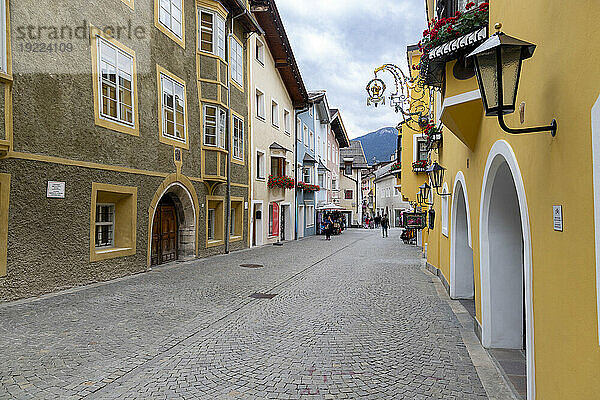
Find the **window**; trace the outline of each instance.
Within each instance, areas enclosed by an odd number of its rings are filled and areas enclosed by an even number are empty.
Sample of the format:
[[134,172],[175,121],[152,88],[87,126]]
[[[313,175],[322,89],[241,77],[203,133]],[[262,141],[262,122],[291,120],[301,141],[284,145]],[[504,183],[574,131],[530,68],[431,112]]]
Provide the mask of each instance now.
[[323,174],[319,174],[318,177],[318,184],[321,188],[325,188],[324,180],[324,176]]
[[[442,234],[448,237],[448,212],[449,200],[449,196],[441,196],[441,224]],[[442,193],[446,193],[448,192],[448,188],[446,183],[444,183],[442,191]]]
[[331,186],[333,190],[338,190],[337,183],[337,178],[332,178],[332,184]]
[[241,240],[243,235],[243,208],[244,200],[236,198],[231,200],[230,232],[230,236],[236,240]]
[[418,141],[418,148],[417,161],[423,160],[427,160],[428,156],[428,148],[426,139],[423,139],[419,138]]
[[162,115],[162,137],[182,143],[186,143],[186,126],[185,122],[186,118],[185,111],[186,111],[185,98],[185,86],[174,78],[161,72],[160,76],[162,99],[161,97]]
[[244,131],[243,120],[234,115],[232,119],[233,121],[233,155],[232,153],[233,158],[244,161]]
[[286,176],[285,161],[285,159],[281,157],[271,157],[271,175],[276,176],[282,176],[280,177]]
[[255,55],[256,59],[260,64],[264,66],[264,55],[265,57],[264,45],[261,40],[257,39],[256,38],[256,42]]
[[224,221],[224,200],[222,197],[212,196],[207,196],[207,200],[206,208],[207,212],[206,217],[206,227],[207,247],[211,247],[221,245],[224,241],[225,224]]
[[306,147],[308,147],[309,143],[309,131],[307,126],[305,124],[303,127],[304,145]]
[[314,212],[314,205],[306,205],[305,210],[306,208],[306,227],[312,227],[314,224],[314,217],[315,219]]
[[234,82],[243,87],[243,47],[235,38],[231,37],[231,52],[230,56],[231,76]]
[[101,119],[116,122],[130,127],[134,127],[136,123],[134,116],[134,96],[135,89],[133,80],[134,74],[134,55],[126,52],[102,37],[96,35],[97,45],[97,58],[98,62],[97,69],[98,73],[99,103],[99,114]]
[[[216,146],[224,149],[225,147],[226,122],[227,114],[225,110],[215,106],[205,105],[204,108],[204,144],[208,146]],[[242,137],[243,135],[243,124],[242,126]],[[243,153],[243,142],[242,144],[242,155]]]
[[263,92],[258,89],[256,89],[256,116],[264,121],[265,119],[265,97]]
[[272,121],[272,125],[275,127],[279,128],[279,108],[278,103],[273,100],[272,101],[271,111]]
[[114,243],[113,239],[114,231],[114,225],[115,205],[111,204],[97,203],[96,207],[95,238],[95,248],[108,247],[113,247]]
[[216,55],[225,61],[225,19],[218,13],[214,11],[206,9],[198,9],[200,23],[199,44],[199,50]]
[[182,0],[159,0],[159,20],[160,24],[166,28],[176,36],[177,38],[182,39],[183,35],[182,28],[182,18],[183,20],[182,11],[183,9],[182,4]]
[[310,149],[314,151],[314,134],[311,130],[309,133],[309,143]]
[[265,155],[262,151],[257,151],[256,160],[256,174],[257,179],[265,179]]
[[352,198],[353,200],[353,191],[351,190],[345,190],[345,199],[351,200]]
[[310,167],[306,167],[308,168],[303,168],[303,182],[308,184],[312,184],[312,171]]
[[209,209],[207,215],[207,234],[208,240],[215,240],[215,221],[216,211],[213,207],[213,209]]
[[0,71],[7,74],[9,73],[8,68],[8,51],[7,28],[7,17],[6,2],[2,1],[0,4]]
[[291,132],[291,116],[289,111],[284,109],[284,114],[283,112],[284,118],[284,131],[289,135]]
[[135,255],[136,239],[137,193],[137,188],[96,183],[92,183],[92,206],[90,233],[90,261],[97,261],[111,258]]
[[352,174],[352,163],[350,162],[345,162],[344,165],[344,174],[348,176],[351,176]]
[[394,190],[394,197],[398,197],[400,194],[400,190],[399,192],[398,188],[395,187]]
[[300,118],[297,118],[296,125],[296,137],[298,141],[301,141],[302,139],[302,124]]

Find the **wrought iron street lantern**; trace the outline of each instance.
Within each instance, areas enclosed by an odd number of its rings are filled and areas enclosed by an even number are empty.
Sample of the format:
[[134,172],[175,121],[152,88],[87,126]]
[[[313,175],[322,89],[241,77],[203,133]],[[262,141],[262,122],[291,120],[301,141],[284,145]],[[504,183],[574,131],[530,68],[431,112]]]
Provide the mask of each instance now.
[[418,194],[422,200],[420,203],[425,204],[430,206],[434,204],[433,203],[429,203],[428,200],[430,197],[431,186],[426,183],[423,183],[419,188],[419,194]]
[[515,129],[507,127],[504,120],[504,114],[514,113],[521,70],[522,61],[533,56],[536,45],[509,36],[500,31],[502,25],[498,23],[494,26],[498,31],[467,56],[467,58],[473,58],[477,79],[485,110],[486,116],[497,116],[501,128],[508,133],[517,134],[550,131],[554,137],[557,129],[557,123],[554,119],[549,126]]
[[441,196],[448,196],[452,193],[440,193],[439,190],[443,185],[444,173],[446,169],[438,164],[439,163],[435,162],[427,168],[427,173],[432,184],[433,188],[435,188],[438,195]]

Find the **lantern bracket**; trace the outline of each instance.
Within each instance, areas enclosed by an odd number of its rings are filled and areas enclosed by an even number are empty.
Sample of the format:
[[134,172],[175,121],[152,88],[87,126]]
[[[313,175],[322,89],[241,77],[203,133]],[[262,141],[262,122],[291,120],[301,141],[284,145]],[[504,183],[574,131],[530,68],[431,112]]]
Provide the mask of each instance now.
[[556,119],[553,119],[550,125],[537,127],[527,128],[520,128],[516,129],[514,128],[510,128],[505,124],[503,113],[499,111],[498,115],[498,119],[500,127],[506,132],[512,134],[522,134],[543,132],[550,131],[552,137],[556,137],[557,127],[557,123]]

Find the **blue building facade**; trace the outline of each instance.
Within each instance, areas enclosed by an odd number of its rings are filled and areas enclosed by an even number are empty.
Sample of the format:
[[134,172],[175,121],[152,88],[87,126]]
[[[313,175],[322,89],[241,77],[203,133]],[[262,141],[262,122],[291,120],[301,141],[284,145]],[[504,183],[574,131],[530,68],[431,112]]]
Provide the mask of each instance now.
[[[308,107],[297,111],[296,116],[296,182],[301,181],[308,184],[317,185],[318,154],[317,130],[321,123],[329,123],[329,111],[325,91],[309,92],[309,100]],[[303,190],[296,188],[296,239],[317,234],[317,193]]]

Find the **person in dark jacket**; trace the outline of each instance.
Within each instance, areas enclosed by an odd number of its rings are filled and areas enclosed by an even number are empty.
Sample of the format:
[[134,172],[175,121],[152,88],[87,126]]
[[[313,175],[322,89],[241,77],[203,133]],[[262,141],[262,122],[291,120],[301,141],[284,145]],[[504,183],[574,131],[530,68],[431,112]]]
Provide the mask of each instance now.
[[389,221],[386,213],[382,218],[381,221],[382,233],[383,237],[388,237],[388,233]]
[[375,228],[379,228],[380,222],[381,222],[381,218],[378,213],[378,215],[374,218],[375,226]]

